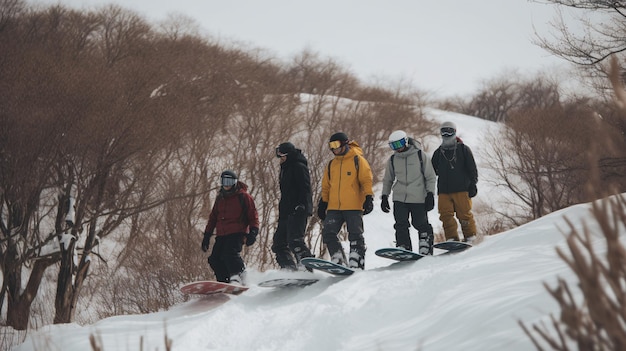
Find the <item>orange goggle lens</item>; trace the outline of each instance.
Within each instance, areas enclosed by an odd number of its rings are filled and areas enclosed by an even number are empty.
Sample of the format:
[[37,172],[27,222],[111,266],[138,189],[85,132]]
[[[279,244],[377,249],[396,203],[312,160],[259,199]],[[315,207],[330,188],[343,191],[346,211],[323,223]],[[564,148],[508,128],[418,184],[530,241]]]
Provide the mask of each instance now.
[[330,144],[329,145],[330,149],[336,149],[341,147],[342,146],[342,142],[340,141],[332,141],[328,143]]

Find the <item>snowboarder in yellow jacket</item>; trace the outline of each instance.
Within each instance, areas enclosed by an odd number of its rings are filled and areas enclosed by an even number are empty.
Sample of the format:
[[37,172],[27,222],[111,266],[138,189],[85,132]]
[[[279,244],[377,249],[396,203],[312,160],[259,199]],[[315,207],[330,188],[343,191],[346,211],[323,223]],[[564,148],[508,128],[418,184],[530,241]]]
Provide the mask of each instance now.
[[363,151],[355,141],[350,141],[345,133],[340,132],[332,135],[329,141],[329,147],[334,156],[325,169],[322,181],[322,193],[318,208],[318,216],[324,221],[323,225],[322,236],[331,257],[331,261],[343,265],[347,264],[345,253],[337,236],[343,224],[346,224],[350,246],[348,266],[354,268],[364,269],[364,262],[366,247],[363,235],[363,223],[362,216],[370,213],[373,209],[373,192],[372,187],[373,177],[369,163],[363,156]]

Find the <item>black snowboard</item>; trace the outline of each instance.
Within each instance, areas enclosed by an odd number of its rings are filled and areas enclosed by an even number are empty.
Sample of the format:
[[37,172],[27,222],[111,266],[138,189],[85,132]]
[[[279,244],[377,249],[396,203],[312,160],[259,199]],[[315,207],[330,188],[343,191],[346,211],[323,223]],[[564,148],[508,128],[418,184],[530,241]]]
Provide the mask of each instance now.
[[398,261],[415,261],[427,256],[411,251],[400,248],[383,248],[376,251],[375,254],[378,256],[391,259]]
[[316,258],[308,257],[309,258],[304,258],[300,261],[305,267],[313,269],[318,270],[331,274],[339,276],[347,276],[353,274],[355,271],[347,267],[325,260]]
[[275,288],[298,287],[302,287],[310,285],[315,283],[320,280],[315,278],[310,279],[296,278],[280,278],[278,279],[274,279],[263,281],[257,284],[260,287]]

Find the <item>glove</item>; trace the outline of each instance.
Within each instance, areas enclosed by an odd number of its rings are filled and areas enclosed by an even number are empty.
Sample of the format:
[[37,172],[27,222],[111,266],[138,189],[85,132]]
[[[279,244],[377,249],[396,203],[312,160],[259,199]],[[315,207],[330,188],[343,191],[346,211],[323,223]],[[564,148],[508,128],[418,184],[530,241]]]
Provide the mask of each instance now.
[[250,233],[246,234],[246,246],[250,246],[252,245],[256,242],[256,238],[258,234],[258,231],[259,229],[255,227],[251,227],[249,232]]
[[298,204],[294,209],[294,214],[300,214],[304,213],[305,209],[305,206],[302,204]]
[[318,206],[317,212],[318,216],[321,220],[325,220],[326,216],[327,206],[328,208],[328,203],[323,201],[320,199]]
[[205,232],[204,235],[204,237],[202,241],[201,248],[203,252],[207,252],[209,245],[210,239],[213,234],[212,232]]
[[371,195],[367,195],[365,201],[363,205],[364,215],[366,215],[372,212],[373,208],[373,196]]
[[431,211],[434,207],[434,194],[431,192],[427,192],[427,194],[425,200],[425,205],[426,211]]
[[383,212],[387,213],[390,211],[390,207],[388,199],[388,195],[382,195],[381,198],[381,208]]
[[477,195],[477,187],[475,183],[471,183],[468,189],[468,194],[471,199]]

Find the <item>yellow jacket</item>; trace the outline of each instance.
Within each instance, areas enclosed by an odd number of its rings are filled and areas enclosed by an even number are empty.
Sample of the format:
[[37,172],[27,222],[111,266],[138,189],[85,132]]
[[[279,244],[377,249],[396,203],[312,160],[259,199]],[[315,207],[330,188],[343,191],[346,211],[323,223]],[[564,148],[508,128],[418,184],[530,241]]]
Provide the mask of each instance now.
[[[349,143],[349,149],[345,155],[336,156],[330,161],[330,165],[325,168],[322,180],[322,201],[329,203],[328,204],[327,210],[362,210],[366,195],[373,195],[372,185],[373,183],[373,177],[370,166],[366,159],[362,156],[363,152],[359,145],[354,140]],[[358,156],[358,171],[356,166],[355,157]]]

